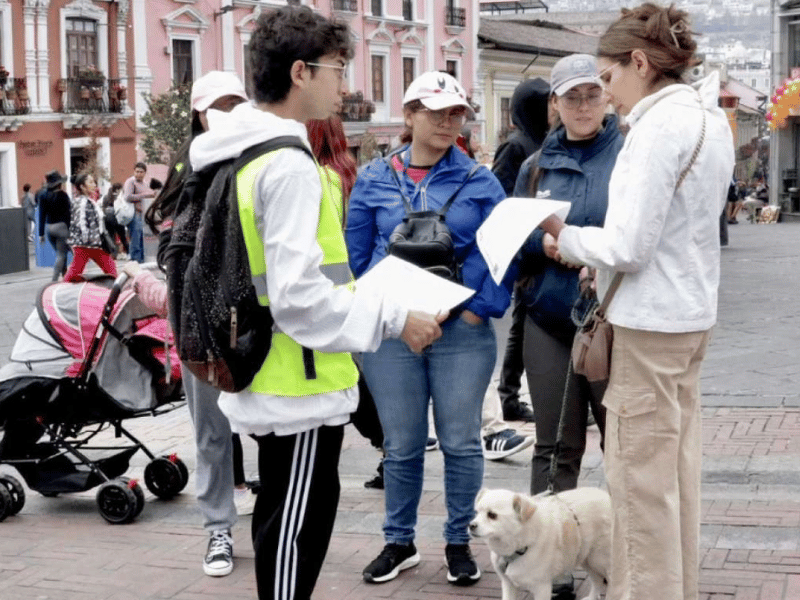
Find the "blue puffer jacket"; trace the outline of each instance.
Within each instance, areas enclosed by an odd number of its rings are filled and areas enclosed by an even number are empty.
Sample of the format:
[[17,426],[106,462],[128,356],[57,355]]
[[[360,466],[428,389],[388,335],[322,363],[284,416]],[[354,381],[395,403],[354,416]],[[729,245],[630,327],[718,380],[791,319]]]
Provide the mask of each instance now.
[[[516,264],[509,270],[501,286],[496,285],[476,244],[476,231],[497,204],[506,197],[503,187],[489,169],[480,168],[463,188],[447,212],[445,219],[453,237],[457,262],[462,265],[462,284],[476,292],[461,308],[469,310],[484,319],[502,316],[510,302],[510,291],[516,275]],[[359,174],[349,201],[345,234],[351,269],[358,278],[386,256],[389,236],[406,214],[396,182],[385,159],[372,160]],[[414,211],[438,210],[467,176],[475,162],[452,145],[419,184],[399,174]],[[407,146],[400,150],[401,159],[405,157]]]
[[[603,128],[591,144],[581,148],[571,148],[566,145],[566,132],[563,126],[551,133],[544,142],[538,163],[542,173],[538,188],[540,192],[549,190],[551,199],[567,201],[573,203],[565,220],[569,225],[602,227],[608,203],[608,185],[617,155],[623,146],[624,136],[619,132],[617,117],[610,114],[605,120]],[[533,283],[526,289],[524,297],[528,312],[534,322],[552,335],[566,342],[570,342],[575,330],[570,318],[571,308],[578,296],[578,270],[568,268],[545,256],[542,241],[544,232],[537,228],[522,247],[523,264],[532,269]],[[514,196],[528,196],[528,186],[535,155],[522,164],[515,189]]]

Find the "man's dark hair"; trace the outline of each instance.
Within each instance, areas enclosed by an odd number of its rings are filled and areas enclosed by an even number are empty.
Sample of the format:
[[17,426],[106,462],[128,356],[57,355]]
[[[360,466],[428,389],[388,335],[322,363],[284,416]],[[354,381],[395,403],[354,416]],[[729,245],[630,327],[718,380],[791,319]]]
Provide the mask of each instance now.
[[257,102],[274,103],[284,101],[291,88],[290,68],[295,61],[314,62],[324,55],[336,54],[349,61],[354,54],[349,28],[347,24],[331,20],[314,12],[308,6],[287,6],[261,16],[251,37],[249,47],[253,95]]
[[134,170],[137,169],[142,169],[146,171],[147,171],[147,165],[143,162],[137,162],[134,166]]
[[23,191],[26,192],[30,191],[31,187],[32,186],[28,183],[25,183],[23,186]]

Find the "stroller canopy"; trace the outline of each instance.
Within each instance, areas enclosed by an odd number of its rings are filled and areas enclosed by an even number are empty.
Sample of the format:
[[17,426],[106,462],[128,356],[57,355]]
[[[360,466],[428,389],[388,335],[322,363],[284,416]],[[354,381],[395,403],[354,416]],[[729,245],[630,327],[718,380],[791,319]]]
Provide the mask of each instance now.
[[[18,378],[40,377],[54,379],[77,377],[86,368],[97,376],[99,385],[123,408],[131,411],[146,410],[159,405],[152,367],[132,355],[128,346],[111,334],[102,323],[103,311],[111,292],[109,288],[91,282],[77,283],[50,283],[40,291],[35,309],[26,320],[12,350],[9,364],[0,369],[0,382]],[[121,292],[109,316],[110,326],[126,339],[145,340],[151,356],[163,365],[174,380],[180,380],[180,365],[166,318],[157,317],[129,288]],[[93,358],[88,355],[95,335],[99,338],[99,345]]]

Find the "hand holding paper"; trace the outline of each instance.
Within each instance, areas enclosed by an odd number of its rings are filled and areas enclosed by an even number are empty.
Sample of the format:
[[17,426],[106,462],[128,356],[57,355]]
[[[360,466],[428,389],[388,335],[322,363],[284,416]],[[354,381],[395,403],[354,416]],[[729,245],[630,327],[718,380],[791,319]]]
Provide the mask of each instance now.
[[380,295],[389,295],[396,301],[410,309],[424,312],[434,315],[447,312],[473,295],[475,291],[432,274],[408,262],[393,256],[387,256],[356,281],[358,288],[367,288]]
[[556,200],[509,197],[497,205],[478,230],[476,238],[478,246],[489,268],[494,281],[499,284],[502,280],[514,256],[534,229],[553,215],[563,220],[569,211],[570,203]]

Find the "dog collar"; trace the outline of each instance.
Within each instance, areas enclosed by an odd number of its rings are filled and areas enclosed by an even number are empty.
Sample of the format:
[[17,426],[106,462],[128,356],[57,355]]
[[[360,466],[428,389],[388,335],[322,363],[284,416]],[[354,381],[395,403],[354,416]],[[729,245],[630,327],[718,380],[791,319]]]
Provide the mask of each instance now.
[[500,557],[501,561],[499,567],[504,575],[509,565],[514,561],[525,554],[529,547],[524,547],[524,548],[516,550],[512,555]]

